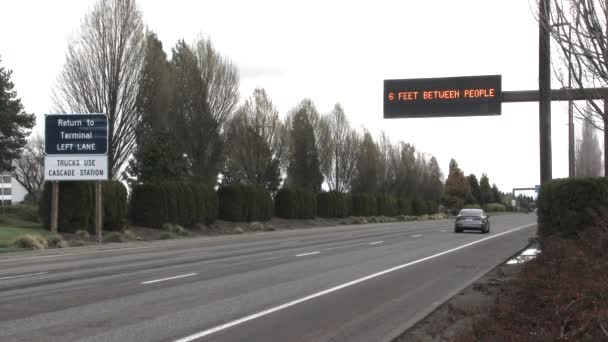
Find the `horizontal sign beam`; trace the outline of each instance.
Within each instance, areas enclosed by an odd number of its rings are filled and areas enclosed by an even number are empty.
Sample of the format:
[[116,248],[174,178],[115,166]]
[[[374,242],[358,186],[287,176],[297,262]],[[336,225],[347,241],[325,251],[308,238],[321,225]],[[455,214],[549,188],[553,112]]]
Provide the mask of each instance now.
[[[596,100],[604,99],[608,98],[608,88],[597,88],[569,89],[565,88],[563,89],[555,89],[551,90],[551,101],[565,101]],[[502,91],[502,102],[539,102],[539,90],[525,90],[523,91]]]

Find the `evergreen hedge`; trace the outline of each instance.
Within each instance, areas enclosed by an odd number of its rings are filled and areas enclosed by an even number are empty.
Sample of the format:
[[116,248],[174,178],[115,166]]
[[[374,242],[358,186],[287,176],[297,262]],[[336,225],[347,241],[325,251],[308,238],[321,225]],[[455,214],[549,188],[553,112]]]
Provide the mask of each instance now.
[[537,203],[538,213],[538,233],[540,237],[546,237],[552,235],[557,235],[568,238],[575,238],[578,232],[589,227],[594,224],[595,214],[604,214],[608,208],[608,178],[569,178],[567,179],[558,179],[549,181],[542,185]]
[[317,208],[315,195],[312,191],[300,189],[283,188],[279,190],[275,196],[275,215],[278,217],[288,219],[311,219],[315,217]]
[[390,196],[380,196],[376,198],[377,206],[377,216],[389,216],[391,217],[399,215],[399,208],[398,201],[394,197]]
[[316,197],[317,207],[317,216],[324,218],[343,218],[351,215],[352,207],[352,200],[350,194],[334,191],[324,192],[318,193]]
[[[73,233],[78,230],[94,231],[95,199],[95,182],[82,182],[64,181],[59,183],[58,231],[66,233]],[[103,181],[102,186],[104,215],[103,220],[104,229],[109,230],[119,230],[123,228],[124,223],[127,210],[127,193],[126,189],[122,183],[118,181]],[[42,224],[45,229],[50,229],[51,204],[52,186],[52,182],[45,182],[40,200],[39,210],[39,214]]]
[[129,212],[130,218],[133,224],[149,227],[160,228],[163,223],[171,223],[183,226],[190,227],[197,223],[203,223],[210,224],[216,220],[218,213],[218,200],[216,192],[206,185],[186,182],[168,182],[137,185],[132,189]]
[[272,218],[273,210],[273,204],[271,196],[267,189],[261,186],[238,184],[222,186],[218,191],[219,207],[219,215],[220,219],[230,221],[266,221]]
[[365,194],[353,194],[352,197],[352,214],[355,216],[373,216],[377,215],[377,206],[376,199],[373,195]]

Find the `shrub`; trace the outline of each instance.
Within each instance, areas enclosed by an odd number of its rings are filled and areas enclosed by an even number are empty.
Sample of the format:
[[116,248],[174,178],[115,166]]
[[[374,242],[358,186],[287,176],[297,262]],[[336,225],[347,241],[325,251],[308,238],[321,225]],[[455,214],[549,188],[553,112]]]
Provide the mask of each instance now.
[[377,208],[376,199],[374,196],[367,194],[353,194],[352,197],[352,207],[353,215],[358,216],[374,216],[377,212]]
[[349,194],[335,191],[328,192],[322,192],[316,195],[317,209],[317,216],[324,218],[342,218],[350,216],[351,213],[352,201]]
[[129,215],[133,224],[150,227],[160,228],[163,222],[170,222],[190,227],[198,223],[212,224],[217,217],[218,205],[217,194],[208,186],[196,183],[173,182],[137,185],[133,189],[131,196]]
[[181,235],[187,235],[187,231],[181,226],[176,224],[166,223],[162,225],[162,229],[172,234]]
[[426,201],[419,199],[414,199],[412,202],[412,214],[415,215],[422,215],[429,214],[429,209]]
[[40,235],[30,234],[25,234],[20,236],[19,236],[13,241],[12,246],[15,248],[29,249],[40,250],[48,248],[48,243],[46,239]]
[[47,242],[49,247],[58,248],[63,248],[67,247],[67,244],[62,237],[62,236],[55,234],[53,234],[46,237]]
[[273,203],[269,192],[264,187],[251,185],[237,184],[223,186],[218,190],[219,210],[219,217],[224,220],[237,222],[240,221],[268,221],[272,216]]
[[102,183],[104,217],[103,218],[103,230],[122,230],[124,226],[128,208],[127,197],[127,191],[124,185],[119,181],[107,181]]
[[465,204],[463,208],[464,209],[482,209],[482,207],[478,204],[474,203],[476,204]]
[[506,207],[504,204],[500,203],[489,203],[483,206],[483,210],[487,212],[506,212]]
[[25,221],[34,222],[38,222],[40,221],[38,204],[34,204],[28,203],[30,204],[18,204],[6,207],[4,209],[7,213],[13,215],[18,218]]
[[401,215],[411,215],[412,213],[412,201],[408,199],[407,199],[402,198],[398,199],[398,210]]
[[[94,226],[94,189],[93,182],[67,182],[59,182],[58,230],[62,232],[72,233],[79,229],[92,230]],[[51,192],[52,184],[49,182],[45,182],[39,208],[40,217],[43,227],[50,230],[51,202]]]
[[394,216],[398,215],[399,211],[399,206],[398,202],[394,197],[390,196],[381,196],[377,198],[377,214],[385,216]]
[[172,239],[176,237],[172,234],[168,232],[164,232],[160,235],[159,239],[164,240]]
[[310,219],[315,217],[316,213],[316,198],[312,191],[299,189],[282,188],[276,194],[274,203],[275,205],[275,216],[288,219]]
[[139,241],[143,240],[142,239],[141,237],[131,230],[128,229],[124,231],[123,236],[126,240]]
[[86,240],[90,239],[90,235],[88,231],[84,230],[77,230],[74,234],[79,238],[82,240]]
[[545,237],[556,234],[564,237],[571,238],[577,236],[578,232],[586,228],[592,224],[593,213],[608,208],[608,178],[570,178],[549,181],[542,185],[538,201],[538,232],[540,237]]
[[110,232],[110,233],[104,236],[103,239],[106,242],[116,242],[120,243],[125,241],[123,234],[119,232]]

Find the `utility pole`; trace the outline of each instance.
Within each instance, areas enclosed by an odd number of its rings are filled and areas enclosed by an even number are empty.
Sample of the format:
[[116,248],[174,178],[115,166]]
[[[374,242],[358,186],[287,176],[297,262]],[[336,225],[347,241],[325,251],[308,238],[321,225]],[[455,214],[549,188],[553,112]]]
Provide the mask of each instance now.
[[[575,177],[575,156],[574,131],[573,108],[573,101],[569,99],[568,106],[568,114],[569,136],[569,141],[568,151],[569,159],[569,178]],[[571,89],[572,87],[572,71],[571,56],[572,52],[571,33],[573,27],[569,26],[569,33],[568,37],[569,41],[568,58],[568,88]]]
[[542,184],[552,179],[552,162],[551,139],[551,100],[550,45],[549,25],[550,7],[550,0],[539,0],[539,101],[539,129],[540,151],[540,180]]

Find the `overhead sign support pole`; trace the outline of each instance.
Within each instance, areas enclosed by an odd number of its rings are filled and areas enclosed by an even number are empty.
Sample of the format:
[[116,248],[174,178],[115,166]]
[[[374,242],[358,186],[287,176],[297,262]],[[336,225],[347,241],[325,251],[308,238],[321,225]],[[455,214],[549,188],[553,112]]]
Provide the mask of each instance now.
[[550,36],[548,30],[550,11],[550,0],[540,0],[539,3],[539,95],[539,129],[540,151],[540,180],[542,184],[552,179],[552,158],[551,135],[551,93],[550,48]]
[[57,181],[52,181],[51,210],[51,224],[50,228],[52,233],[57,233],[58,219],[58,201],[59,185]]

